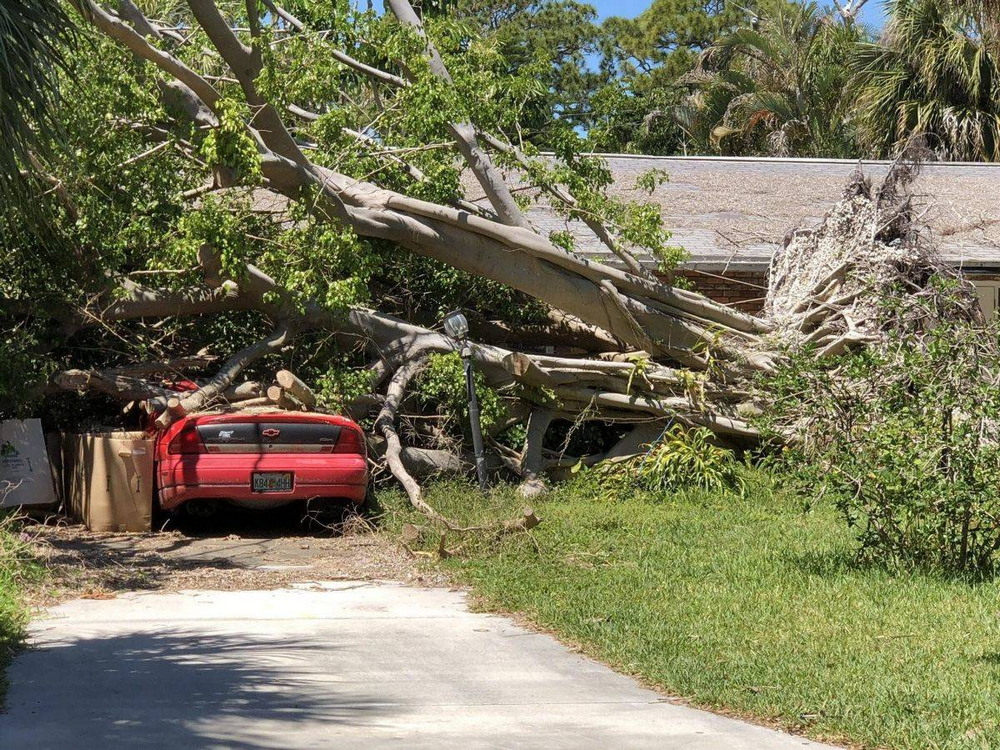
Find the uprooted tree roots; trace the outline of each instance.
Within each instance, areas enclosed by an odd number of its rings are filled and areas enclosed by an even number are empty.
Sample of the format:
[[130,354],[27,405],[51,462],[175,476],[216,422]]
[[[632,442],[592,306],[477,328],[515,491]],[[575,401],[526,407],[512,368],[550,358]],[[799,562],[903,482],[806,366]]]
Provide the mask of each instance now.
[[859,170],[850,178],[842,197],[817,228],[794,229],[773,257],[764,314],[775,326],[775,337],[789,347],[813,346],[820,357],[842,353],[851,347],[880,341],[889,333],[917,332],[929,322],[929,317],[956,316],[975,321],[979,314],[973,287],[940,258],[912,218],[914,210],[909,187],[918,174],[918,163],[903,162],[893,165],[883,182],[876,186]]

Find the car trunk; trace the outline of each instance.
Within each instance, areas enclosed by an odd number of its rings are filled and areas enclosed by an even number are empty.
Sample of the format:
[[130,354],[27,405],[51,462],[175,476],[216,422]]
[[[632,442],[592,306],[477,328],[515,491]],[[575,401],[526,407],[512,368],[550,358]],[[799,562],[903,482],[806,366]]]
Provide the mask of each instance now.
[[207,453],[259,453],[264,455],[282,453],[336,453],[342,430],[341,426],[324,422],[310,421],[299,422],[277,421],[254,422],[218,422],[197,425],[196,430]]

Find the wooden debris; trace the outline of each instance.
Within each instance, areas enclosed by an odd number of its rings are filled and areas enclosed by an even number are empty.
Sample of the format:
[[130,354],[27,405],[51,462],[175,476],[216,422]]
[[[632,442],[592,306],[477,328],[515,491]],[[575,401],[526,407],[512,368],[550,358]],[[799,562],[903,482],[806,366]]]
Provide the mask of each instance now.
[[313,391],[304,382],[291,372],[287,370],[279,370],[276,375],[277,382],[285,391],[288,394],[299,401],[306,407],[310,409],[314,408],[317,404],[317,399]]

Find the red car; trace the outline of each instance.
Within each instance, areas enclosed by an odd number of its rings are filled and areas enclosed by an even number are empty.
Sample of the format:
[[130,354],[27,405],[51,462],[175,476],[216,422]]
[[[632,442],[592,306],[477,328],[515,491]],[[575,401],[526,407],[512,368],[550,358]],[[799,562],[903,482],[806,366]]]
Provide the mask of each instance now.
[[348,418],[316,413],[273,412],[275,413],[195,415],[177,421],[159,435],[156,444],[156,475],[160,508],[173,512],[191,500],[227,501],[246,507],[269,508],[295,501],[328,498],[361,503],[365,498],[368,481],[365,441],[361,428]]

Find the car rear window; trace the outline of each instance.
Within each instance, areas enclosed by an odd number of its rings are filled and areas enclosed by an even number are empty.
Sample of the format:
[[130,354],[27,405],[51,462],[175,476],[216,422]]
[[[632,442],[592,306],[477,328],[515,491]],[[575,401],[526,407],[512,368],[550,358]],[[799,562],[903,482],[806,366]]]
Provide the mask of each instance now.
[[197,430],[209,453],[236,453],[259,452],[265,453],[288,452],[332,452],[340,436],[341,426],[320,422],[222,422],[198,425]]

